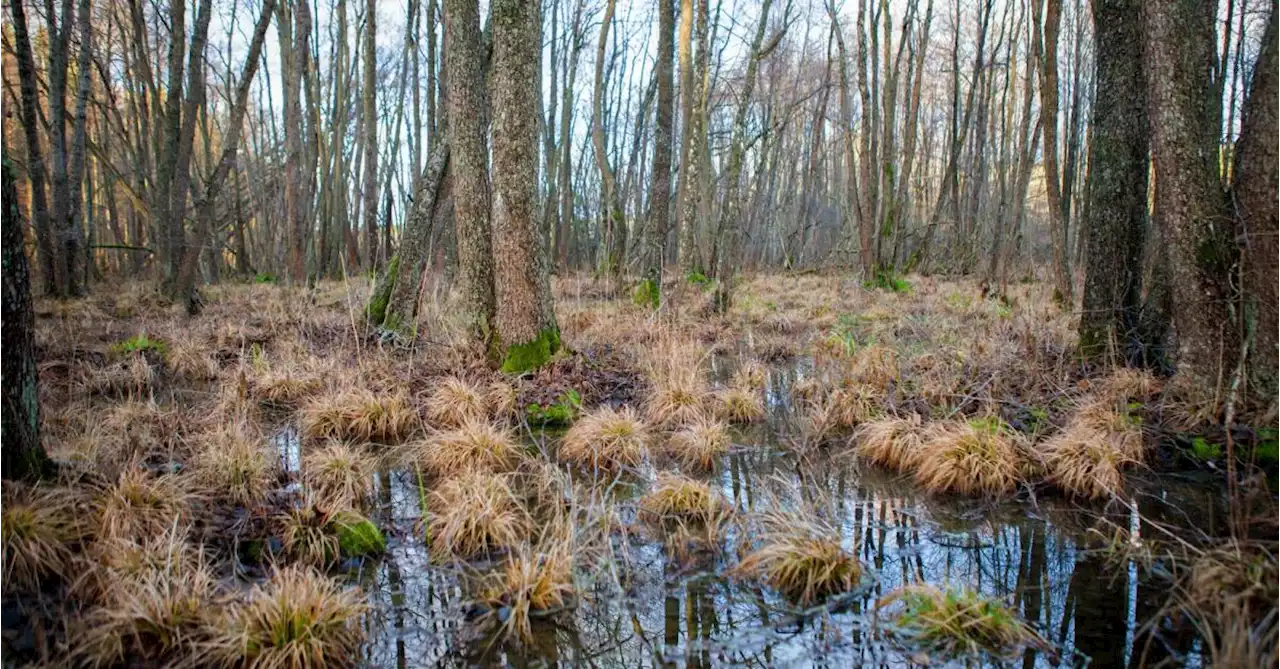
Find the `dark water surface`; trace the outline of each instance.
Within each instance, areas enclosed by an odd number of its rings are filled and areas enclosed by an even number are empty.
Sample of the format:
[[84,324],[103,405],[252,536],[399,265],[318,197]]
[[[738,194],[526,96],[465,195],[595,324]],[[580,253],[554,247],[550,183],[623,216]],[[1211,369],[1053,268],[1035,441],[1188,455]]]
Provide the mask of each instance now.
[[[733,557],[690,564],[667,555],[660,543],[637,531],[614,539],[614,563],[578,578],[585,587],[574,610],[535,624],[536,643],[521,647],[468,622],[469,594],[458,567],[432,564],[422,534],[414,529],[421,516],[416,475],[402,471],[386,472],[378,481],[380,505],[374,517],[392,534],[387,556],[361,566],[357,575],[373,607],[367,622],[366,664],[377,667],[486,666],[710,667],[715,666],[844,667],[867,666],[1143,666],[1172,661],[1175,666],[1200,666],[1196,641],[1167,632],[1152,635],[1144,626],[1167,600],[1169,583],[1105,548],[1117,534],[1134,543],[1155,533],[1146,520],[1205,529],[1215,521],[1218,492],[1156,479],[1134,482],[1130,502],[1088,507],[1040,494],[1001,503],[932,497],[916,489],[911,481],[818,451],[804,458],[795,454],[788,387],[807,370],[803,363],[770,373],[767,395],[770,420],[735,435],[735,448],[708,477],[742,513],[796,504],[821,509],[865,567],[861,588],[833,609],[798,610],[770,588],[727,576]],[[1052,649],[1030,649],[1014,657],[948,658],[930,654],[893,635],[884,616],[875,616],[877,602],[896,589],[913,584],[971,588],[1009,603],[1050,643]],[[740,537],[728,537],[729,557]]]

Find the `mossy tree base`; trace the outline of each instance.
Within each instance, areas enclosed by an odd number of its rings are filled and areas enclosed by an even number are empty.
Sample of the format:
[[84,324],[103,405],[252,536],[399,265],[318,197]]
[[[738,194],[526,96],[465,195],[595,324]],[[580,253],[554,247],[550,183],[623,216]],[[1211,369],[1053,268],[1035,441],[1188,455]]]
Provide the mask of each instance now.
[[554,328],[549,328],[542,331],[536,339],[526,343],[507,345],[501,369],[506,373],[521,373],[541,367],[562,347],[558,330]]
[[633,300],[637,305],[650,307],[656,310],[660,307],[661,301],[660,287],[658,283],[652,279],[646,278],[641,281],[633,293]]

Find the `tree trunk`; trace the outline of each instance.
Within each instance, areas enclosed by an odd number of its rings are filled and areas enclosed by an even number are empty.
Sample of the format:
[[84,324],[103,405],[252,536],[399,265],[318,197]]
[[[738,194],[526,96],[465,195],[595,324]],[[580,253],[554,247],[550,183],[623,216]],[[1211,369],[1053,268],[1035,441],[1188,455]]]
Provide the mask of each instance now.
[[[1067,223],[1064,219],[1063,196],[1059,174],[1060,168],[1057,149],[1058,131],[1058,98],[1057,47],[1061,16],[1061,0],[1031,0],[1034,12],[1033,39],[1035,43],[1033,50],[1038,52],[1041,89],[1041,115],[1043,130],[1043,165],[1052,242],[1055,297],[1069,308],[1072,303],[1072,279],[1067,248]],[[1042,14],[1043,18],[1043,46],[1040,40]]]
[[3,256],[3,356],[3,416],[0,432],[4,437],[0,451],[0,474],[6,479],[36,479],[52,473],[53,465],[46,455],[40,441],[38,374],[35,356],[34,321],[28,264],[23,241],[23,227],[12,169],[6,156],[2,165],[3,229],[0,250]]
[[1088,357],[1110,356],[1136,363],[1132,356],[1140,351],[1139,331],[1143,259],[1147,221],[1149,128],[1146,113],[1146,84],[1142,62],[1141,0],[1094,0],[1092,4],[1097,47],[1096,62],[1096,89],[1093,116],[1093,137],[1090,147],[1089,217],[1083,222],[1087,229],[1087,260],[1079,337],[1081,352]]
[[1278,236],[1277,211],[1277,100],[1280,83],[1277,79],[1277,7],[1273,0],[1259,55],[1254,67],[1249,95],[1243,105],[1240,137],[1236,144],[1235,167],[1232,194],[1241,235],[1245,242],[1244,261],[1244,288],[1247,299],[1246,314],[1252,311],[1254,339],[1252,349],[1253,395],[1264,402],[1276,402],[1277,342],[1277,288],[1278,284],[1276,242]]
[[452,166],[458,260],[462,278],[463,309],[471,339],[486,350],[486,355],[495,356],[493,330],[495,307],[492,246],[489,203],[488,156],[485,121],[485,100],[482,45],[477,0],[446,0],[446,67],[449,88],[447,104],[452,145]]
[[615,173],[609,162],[606,147],[606,131],[604,123],[604,72],[606,48],[617,0],[607,0],[602,21],[596,55],[591,136],[597,165],[600,172],[602,187],[601,205],[604,211],[608,244],[603,270],[611,279],[611,289],[616,292],[621,286],[626,253],[627,224],[617,186]]
[[493,59],[491,96],[493,115],[493,239],[496,324],[505,373],[520,373],[543,366],[560,347],[560,339],[550,298],[549,277],[544,240],[539,231],[537,211],[538,177],[538,108],[540,24],[538,5],[524,0],[495,0],[493,8]]
[[[709,84],[708,0],[698,0],[695,31],[698,48],[698,63],[696,72],[689,66],[691,86],[681,94],[687,96],[685,113],[688,117],[684,127],[685,136],[683,142],[687,144],[680,169],[684,180],[684,188],[681,194],[681,224],[679,244],[679,258],[681,275],[685,277],[704,268],[697,242],[697,217],[701,208],[703,160],[706,141],[705,110]],[[681,30],[682,60],[688,55],[688,27],[685,23],[691,13],[690,7],[682,7],[682,25]],[[682,63],[682,73],[687,66]]]
[[655,75],[657,82],[657,104],[655,120],[653,170],[649,203],[650,222],[647,231],[645,268],[644,272],[643,297],[655,310],[661,303],[662,266],[664,261],[670,214],[671,184],[671,159],[673,139],[673,114],[674,0],[659,0],[658,13],[658,51]]
[[378,85],[377,78],[376,53],[377,0],[367,0],[365,15],[366,22],[363,45],[362,99],[364,139],[363,184],[362,192],[363,204],[363,221],[366,243],[365,270],[377,270],[379,266],[379,242],[377,217],[378,189],[377,173],[378,161],[376,91]]
[[1185,376],[1194,388],[1217,391],[1234,368],[1238,347],[1237,330],[1229,314],[1233,297],[1230,282],[1237,261],[1230,222],[1218,177],[1217,127],[1213,125],[1211,108],[1221,103],[1212,97],[1213,86],[1215,6],[1195,0],[1160,0],[1145,3],[1145,57],[1152,156],[1157,190],[1155,215],[1167,246],[1179,375]]
[[60,289],[55,280],[55,267],[58,263],[58,248],[51,229],[46,188],[46,171],[38,131],[38,100],[36,86],[36,71],[25,14],[25,0],[10,0],[15,40],[16,61],[21,93],[21,116],[27,153],[26,168],[31,190],[31,213],[37,241],[43,286],[43,292],[49,295],[59,295]]

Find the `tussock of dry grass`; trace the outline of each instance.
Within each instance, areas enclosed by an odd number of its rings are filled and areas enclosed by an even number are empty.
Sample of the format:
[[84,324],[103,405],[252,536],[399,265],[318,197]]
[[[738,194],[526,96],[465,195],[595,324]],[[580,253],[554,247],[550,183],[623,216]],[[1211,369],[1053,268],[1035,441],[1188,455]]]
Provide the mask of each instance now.
[[430,393],[425,403],[426,418],[430,424],[444,428],[456,428],[470,422],[486,421],[489,417],[489,406],[487,389],[456,376],[450,376],[441,381]]
[[1041,646],[1045,642],[1004,603],[968,590],[953,590],[943,591],[931,586],[918,586],[902,589],[888,596],[881,606],[900,601],[904,609],[893,619],[896,631],[905,634],[925,646],[940,650],[947,654],[973,656],[984,650],[1000,656],[1010,656],[1018,650],[1031,645]]
[[745,556],[735,571],[746,577],[764,580],[788,598],[802,606],[807,606],[821,601],[830,596],[847,592],[855,587],[861,576],[861,567],[856,557],[844,549],[836,531],[812,519],[777,512],[766,517],[762,530],[758,535],[759,546]]
[[170,337],[165,356],[165,363],[169,371],[189,381],[208,381],[216,379],[219,374],[219,366],[210,353],[203,348],[200,344],[190,339],[182,337]]
[[684,468],[710,470],[719,459],[728,452],[731,442],[728,426],[723,422],[703,417],[698,417],[684,427],[672,434],[667,444],[667,450]]
[[633,409],[627,407],[617,410],[610,407],[602,407],[580,418],[568,431],[559,444],[558,455],[561,459],[585,468],[614,472],[640,466],[646,457],[650,436],[649,431]]
[[321,379],[316,375],[296,369],[270,369],[254,374],[248,381],[248,394],[261,404],[277,408],[295,408],[307,398],[319,392],[322,387]]
[[198,437],[199,447],[193,467],[194,480],[208,495],[223,497],[236,505],[249,506],[262,501],[275,482],[278,458],[268,447],[266,441],[245,424],[230,424]]
[[429,504],[431,515],[427,527],[427,540],[432,555],[438,562],[457,557],[469,557],[494,550],[514,548],[526,541],[533,531],[532,519],[517,497],[507,476],[475,471],[467,471],[446,481],[432,492]]
[[765,388],[767,380],[767,370],[763,364],[755,360],[746,360],[734,372],[731,378],[730,387],[762,392]]
[[1265,549],[1259,545],[1230,541],[1199,554],[1181,578],[1175,591],[1174,603],[1188,614],[1207,646],[1214,667],[1275,667],[1280,653],[1277,632],[1277,601],[1280,597],[1275,548]]
[[749,423],[757,421],[764,417],[765,411],[764,401],[759,390],[752,389],[744,386],[733,385],[714,394],[714,402],[715,414],[722,419],[736,423]]
[[339,534],[343,524],[357,522],[364,519],[350,510],[323,507],[312,499],[308,499],[298,506],[278,515],[275,520],[280,532],[283,552],[292,559],[305,564],[323,568],[333,564],[342,558]]
[[898,357],[894,349],[879,344],[859,348],[853,352],[849,361],[853,377],[860,383],[882,392],[887,391],[899,376]]
[[143,398],[149,394],[157,379],[156,371],[143,354],[134,354],[128,355],[125,360],[103,367],[87,367],[80,371],[77,384],[81,394],[93,394],[124,398]]
[[456,429],[434,434],[421,443],[409,447],[410,457],[428,473],[438,476],[447,476],[470,470],[493,472],[511,471],[524,457],[523,450],[509,431],[483,421],[470,421]]
[[43,582],[69,576],[68,568],[73,556],[73,548],[83,537],[85,530],[77,504],[77,497],[72,490],[52,488],[28,488],[18,483],[5,483],[0,510],[0,547],[2,551],[3,581],[7,589],[19,591],[38,591]]
[[913,414],[907,418],[887,417],[862,424],[854,434],[855,454],[885,468],[897,471],[912,471],[923,451],[924,429],[919,415]]
[[361,447],[334,441],[323,448],[307,453],[302,459],[302,480],[307,489],[327,506],[338,508],[363,502],[368,494],[371,478],[376,468],[376,459]]
[[508,617],[503,624],[506,636],[528,642],[533,640],[531,616],[552,613],[567,606],[574,596],[573,569],[574,564],[572,541],[559,541],[548,547],[541,547],[537,550],[525,547],[508,556],[501,570],[488,575],[481,599],[492,611],[506,607]]
[[730,510],[725,498],[706,483],[677,473],[661,472],[650,490],[639,501],[639,507],[643,515],[652,520],[661,522],[670,520],[700,523],[711,523]]
[[915,470],[915,478],[918,484],[933,493],[954,493],[973,496],[998,496],[1012,493],[1020,481],[1021,457],[1010,428],[994,418],[942,423],[930,428]]
[[642,363],[651,384],[649,392],[644,401],[644,410],[650,421],[659,425],[676,426],[688,423],[701,417],[710,391],[702,369],[706,354],[694,346],[677,342],[663,341],[654,346]]
[[881,404],[883,400],[883,395],[871,387],[860,384],[852,384],[833,389],[827,397],[826,401],[830,404],[836,424],[845,428],[852,428],[862,423],[875,419],[881,415]]
[[100,487],[92,502],[98,528],[97,536],[103,538],[139,538],[162,533],[176,522],[184,522],[191,514],[189,503],[195,496],[177,476],[170,474],[154,475],[137,466],[131,466],[124,469],[114,481]]
[[365,636],[360,621],[367,608],[357,591],[343,588],[313,569],[290,567],[276,571],[265,584],[256,585],[244,603],[233,607],[221,622],[210,644],[212,658],[223,666],[246,666],[261,669],[319,669],[336,666],[348,666],[357,663],[359,646]]
[[417,431],[419,420],[403,393],[379,394],[364,388],[346,388],[317,397],[308,402],[301,412],[301,425],[304,436],[313,439],[333,439],[366,442],[397,443]]
[[1107,498],[1119,493],[1123,486],[1122,469],[1143,462],[1143,444],[1141,428],[1137,418],[1124,411],[1116,411],[1106,402],[1094,401],[1085,404],[1074,414],[1066,427],[1043,444],[1040,449],[1049,481],[1072,496],[1092,499]]

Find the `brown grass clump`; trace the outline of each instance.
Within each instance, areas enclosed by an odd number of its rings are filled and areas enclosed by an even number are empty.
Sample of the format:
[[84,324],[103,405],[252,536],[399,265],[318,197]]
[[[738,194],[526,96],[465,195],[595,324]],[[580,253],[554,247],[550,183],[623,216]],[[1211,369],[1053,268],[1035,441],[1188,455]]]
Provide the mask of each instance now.
[[294,370],[282,370],[272,369],[255,374],[249,379],[248,390],[250,396],[260,403],[269,407],[286,409],[297,407],[303,400],[319,391],[323,387],[320,378],[314,375]]
[[704,402],[710,393],[702,368],[705,357],[696,347],[676,342],[661,342],[652,348],[644,363],[651,387],[644,403],[645,412],[650,421],[662,425],[674,426],[682,425],[700,418],[703,414]]
[[629,407],[618,410],[608,407],[602,407],[580,418],[568,431],[560,442],[558,454],[561,459],[589,469],[597,469],[614,472],[624,469],[637,467],[643,463],[647,452],[650,436],[647,428],[639,419],[635,411]]
[[660,522],[669,520],[700,523],[711,523],[728,510],[728,506],[724,498],[707,483],[677,473],[661,472],[658,476],[651,490],[639,500],[639,507],[642,514],[652,520]]
[[211,615],[215,587],[212,574],[202,566],[192,569],[164,568],[147,569],[132,580],[119,582],[108,589],[106,602],[89,613],[83,621],[83,630],[76,636],[71,653],[83,665],[94,667],[141,663],[149,666],[200,665],[205,657],[206,643],[213,631]]
[[943,591],[930,586],[917,586],[903,589],[889,595],[879,606],[884,606],[892,602],[902,602],[903,608],[893,621],[896,630],[914,639],[926,647],[938,649],[949,655],[975,655],[984,650],[1000,656],[1010,656],[1020,649],[1031,645],[1044,646],[1045,642],[1004,603],[969,590],[953,590]]
[[220,370],[218,365],[211,355],[198,344],[189,339],[181,337],[171,337],[165,353],[165,364],[171,372],[189,381],[209,381],[217,378]]
[[752,389],[748,387],[733,385],[716,393],[714,397],[716,415],[725,420],[736,423],[750,423],[762,419],[765,413],[764,402],[759,390]]
[[[457,376],[451,376],[444,379],[430,394],[425,403],[425,409],[428,422],[441,428],[457,428],[469,422],[486,421],[489,416],[488,390]],[[514,397],[511,402],[514,406]]]
[[915,467],[923,449],[924,430],[919,415],[913,414],[907,418],[888,417],[862,424],[855,433],[854,441],[856,454],[876,464],[895,471],[910,471]]
[[878,418],[882,413],[880,408],[881,394],[872,387],[861,384],[855,384],[836,388],[830,392],[825,401],[830,404],[832,413],[837,425],[846,428],[852,428],[862,423]]
[[897,354],[893,349],[883,345],[876,344],[859,348],[851,356],[851,364],[853,376],[859,382],[883,392],[888,389],[898,377],[899,373]]
[[340,442],[333,442],[323,448],[306,454],[302,461],[302,480],[307,489],[327,506],[340,507],[360,503],[367,498],[371,478],[376,468],[376,460],[363,448]]
[[446,476],[469,470],[493,472],[509,471],[514,468],[524,456],[522,449],[510,432],[483,421],[470,421],[456,429],[432,435],[419,445],[412,448],[417,463],[429,473],[438,476]]
[[496,419],[505,419],[515,414],[516,409],[517,395],[516,389],[510,384],[503,381],[494,381],[486,388],[485,401],[490,415]]
[[0,507],[0,554],[3,565],[3,582],[7,588],[24,591],[37,591],[48,579],[65,577],[68,573],[67,568],[73,556],[73,547],[83,536],[84,530],[72,491],[52,488],[28,488],[17,483],[6,483],[3,490],[3,503]]
[[743,559],[735,570],[742,575],[763,580],[803,607],[822,601],[830,596],[847,592],[853,589],[861,577],[861,567],[856,557],[843,548],[837,533],[831,528],[814,520],[793,515],[781,513],[767,517],[760,536],[760,545]]
[[367,524],[365,517],[347,508],[324,507],[312,498],[307,498],[298,506],[277,516],[275,520],[280,530],[282,547],[285,554],[302,563],[319,567],[328,567],[344,558],[344,529]]
[[1073,496],[1091,499],[1107,498],[1116,494],[1123,488],[1123,469],[1143,461],[1143,443],[1140,420],[1126,411],[1115,411],[1108,402],[1095,401],[1086,404],[1074,415],[1064,429],[1045,442],[1040,450],[1048,479],[1059,488]]
[[304,436],[314,439],[332,439],[368,442],[397,443],[410,435],[418,428],[418,417],[403,394],[378,394],[366,388],[348,388],[314,398],[303,409],[301,415],[301,425]]
[[515,547],[527,540],[533,530],[532,519],[512,490],[508,476],[474,471],[467,471],[445,482],[432,492],[429,504],[431,515],[427,525],[428,543],[433,556],[438,562],[453,557],[468,557],[494,550]]
[[917,483],[931,492],[997,496],[1011,493],[1020,481],[1020,455],[1009,428],[995,417],[941,424],[929,431],[923,450],[917,462],[915,476]]
[[728,452],[731,441],[727,425],[719,421],[703,417],[699,417],[670,436],[667,447],[672,456],[684,467],[706,470],[711,469],[719,458]]
[[1207,645],[1214,667],[1275,667],[1280,651],[1277,633],[1277,600],[1280,596],[1274,543],[1268,549],[1260,545],[1230,541],[1197,555],[1175,589],[1174,604],[1187,613]]
[[253,667],[259,669],[319,669],[336,666],[350,666],[358,661],[358,649],[365,635],[359,621],[367,608],[357,591],[343,588],[311,568],[288,567],[275,572],[265,584],[255,585],[246,602],[233,607],[219,625],[217,634],[210,644],[212,657],[221,665]]
[[124,398],[139,398],[146,397],[156,382],[157,376],[155,369],[141,353],[129,354],[125,360],[102,367],[90,367],[82,369],[79,374],[78,385],[82,393]]
[[763,391],[766,385],[768,373],[764,365],[755,360],[746,360],[734,371],[729,385],[732,387],[756,391]]
[[170,474],[154,475],[139,466],[129,466],[122,471],[114,482],[101,486],[92,502],[98,526],[97,536],[101,538],[140,538],[161,533],[190,514],[189,502],[195,497],[177,476]]
[[221,427],[208,434],[200,436],[199,441],[201,445],[194,462],[194,481],[211,496],[222,496],[238,506],[248,506],[263,500],[275,482],[277,458],[260,435],[255,434],[245,425],[232,424]]
[[533,615],[548,615],[566,607],[574,597],[572,541],[557,541],[551,547],[535,550],[525,547],[508,556],[501,570],[487,576],[481,600],[493,611],[506,607],[508,616],[503,624],[506,636],[528,642],[533,640],[531,621]]

